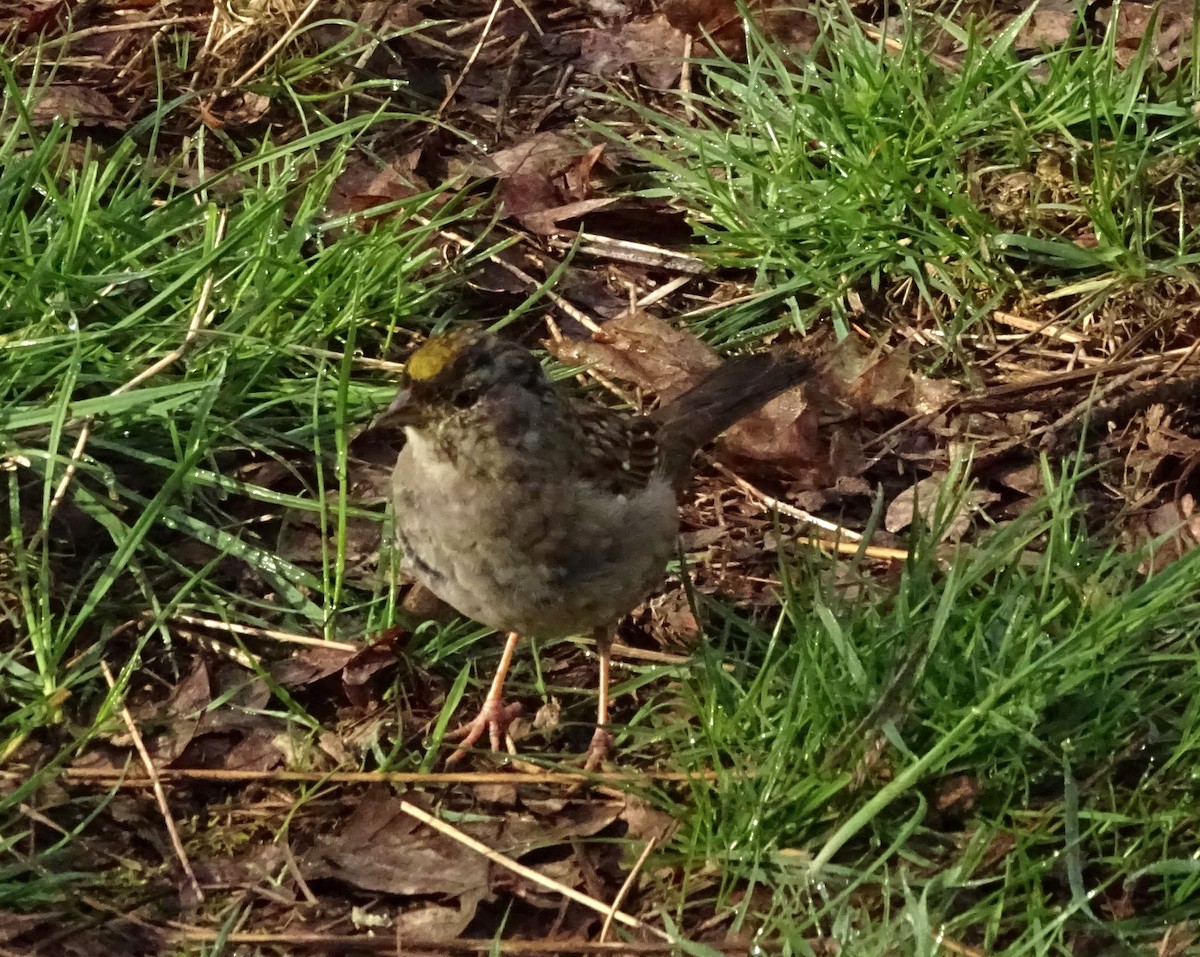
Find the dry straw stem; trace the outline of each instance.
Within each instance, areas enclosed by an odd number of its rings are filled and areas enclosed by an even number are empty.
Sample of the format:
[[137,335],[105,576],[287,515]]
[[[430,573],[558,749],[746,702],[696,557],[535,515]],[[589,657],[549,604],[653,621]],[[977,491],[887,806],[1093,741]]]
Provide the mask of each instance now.
[[[148,782],[152,788],[174,851],[180,863],[195,903],[200,903],[205,899],[176,829],[158,773],[143,741],[131,714],[123,702],[119,707],[120,716],[125,724],[149,778]],[[110,690],[115,690],[116,684],[107,662],[101,660],[100,666]]]
[[409,802],[401,800],[400,808],[405,813],[458,843],[475,851],[494,863],[540,886],[553,891],[606,917],[606,922],[611,921],[669,942],[676,943],[678,938],[616,909],[616,903],[610,906],[599,900],[552,879],[507,857]]
[[[197,782],[246,784],[258,782],[312,784],[469,785],[506,784],[575,787],[582,783],[615,788],[646,783],[702,783],[717,780],[717,773],[712,771],[694,773],[642,771],[634,773],[585,774],[581,772],[524,772],[518,771],[417,773],[411,772],[319,772],[186,769],[159,768],[154,779],[130,778],[124,770],[99,768],[64,768],[57,776],[63,782],[131,789],[153,787],[158,782],[173,784]],[[28,777],[28,768],[0,772],[0,779],[23,780]]]
[[[464,954],[482,954],[516,957],[527,955],[562,957],[569,955],[618,955],[622,957],[653,957],[679,953],[678,944],[669,941],[645,942],[538,940],[506,940],[462,938],[454,940],[430,940],[413,938],[391,939],[380,934],[342,935],[311,932],[276,933],[233,932],[227,934],[214,930],[175,923],[170,926],[177,943],[205,943],[219,940],[228,945],[290,948],[326,954],[347,952],[395,955]],[[751,952],[752,944],[723,943],[719,951],[728,957],[737,957]],[[754,952],[772,953],[776,948],[757,942],[753,945]]]

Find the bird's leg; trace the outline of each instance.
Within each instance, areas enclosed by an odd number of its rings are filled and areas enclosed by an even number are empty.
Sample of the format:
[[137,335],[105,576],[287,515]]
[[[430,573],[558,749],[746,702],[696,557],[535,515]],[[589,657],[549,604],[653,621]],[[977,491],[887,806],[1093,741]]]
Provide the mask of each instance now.
[[596,727],[586,755],[584,770],[590,772],[598,769],[607,755],[613,741],[612,735],[605,729],[609,719],[609,694],[611,651],[613,632],[608,628],[598,628],[592,633],[596,643],[599,662],[599,682]]
[[457,747],[446,763],[447,768],[462,759],[486,731],[493,751],[501,751],[505,732],[509,724],[521,711],[521,704],[515,703],[506,706],[503,702],[503,688],[520,636],[515,632],[509,632],[501,659],[482,707],[474,719],[460,726],[447,734],[446,739],[451,741],[460,739]]

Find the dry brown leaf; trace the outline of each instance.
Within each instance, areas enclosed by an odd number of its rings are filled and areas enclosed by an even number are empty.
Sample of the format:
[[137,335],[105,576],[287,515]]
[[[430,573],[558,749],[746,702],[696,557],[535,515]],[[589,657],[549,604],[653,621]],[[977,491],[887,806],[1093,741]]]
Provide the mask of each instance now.
[[18,2],[14,3],[10,0],[9,9],[5,11],[14,15],[0,18],[0,35],[14,34],[18,38],[23,38],[40,32],[50,27],[60,13],[64,15],[68,12],[62,0],[49,0],[40,4],[29,2]]
[[604,144],[597,144],[591,148],[576,161],[568,165],[562,173],[567,195],[578,201],[584,200],[590,193],[593,171],[604,155],[605,148]]
[[[348,162],[332,188],[327,205],[328,212],[334,215],[360,213],[429,191],[428,183],[416,171],[416,165],[420,158],[420,152],[415,150],[380,168],[377,164],[357,155]],[[361,230],[366,231],[387,217],[383,216],[361,217],[356,224]]]
[[346,664],[342,672],[343,688],[351,704],[359,708],[366,708],[380,699],[374,676],[397,665],[400,631],[392,629],[353,656]]
[[[684,588],[672,588],[664,593],[651,598],[633,612],[634,620],[642,622],[657,644],[665,649],[686,651],[694,648],[703,636],[703,629],[697,619]],[[721,529],[705,529],[719,533]]]
[[623,800],[568,801],[558,812],[550,814],[512,813],[503,818],[503,826],[489,844],[502,853],[517,858],[531,852],[574,840],[593,836],[606,828],[620,817],[626,808]]
[[[333,878],[368,891],[411,896],[440,896],[460,899],[463,911],[471,910],[489,891],[490,863],[481,855],[416,821],[401,809],[401,801],[383,788],[373,788],[353,804],[342,826],[307,855],[301,865],[307,879]],[[461,828],[475,838],[489,844],[500,831],[500,823],[491,821],[472,821]]]
[[546,235],[557,233],[561,222],[610,205],[614,199],[590,198],[592,172],[603,156],[603,146],[586,147],[574,138],[555,132],[536,133],[523,142],[474,161],[469,168],[474,175],[496,176],[500,182],[499,195],[506,212],[531,230]]
[[[434,901],[435,909],[403,918],[405,929],[415,934],[419,926],[435,925],[445,934],[460,934],[474,915],[480,900],[511,887],[528,903],[559,907],[562,901],[556,893],[539,902],[536,889],[492,864],[484,857],[453,838],[416,821],[402,809],[401,799],[379,786],[354,803],[339,830],[310,851],[300,864],[306,879],[334,879],[367,891]],[[609,827],[626,811],[627,801],[590,800],[529,801],[500,807],[488,818],[477,812],[454,822],[454,828],[508,856],[517,858],[536,853],[529,866],[544,868],[573,887],[584,884],[579,867],[573,863],[578,839],[593,836]],[[410,801],[421,804],[423,797],[408,795]]]
[[1184,494],[1177,500],[1172,500],[1155,507],[1140,510],[1131,519],[1126,537],[1134,548],[1140,548],[1154,542],[1154,551],[1141,563],[1144,572],[1158,571],[1194,549],[1200,540],[1200,515],[1196,511],[1195,498],[1189,494]]
[[961,774],[944,779],[938,783],[933,802],[935,808],[942,813],[963,813],[971,810],[978,801],[982,788],[980,780],[973,775]]
[[808,405],[803,388],[797,388],[780,395],[755,412],[745,417],[728,430],[717,442],[723,452],[736,459],[771,463],[791,469],[811,469],[828,459],[829,447],[821,433],[818,413]]
[[885,408],[909,411],[908,393],[911,376],[911,365],[910,356],[906,348],[902,347],[888,352],[877,350],[862,364],[856,376],[849,381],[845,396],[857,409],[862,410]]
[[195,865],[197,880],[206,888],[234,888],[241,889],[269,883],[275,892],[291,893],[288,882],[279,882],[274,878],[286,865],[287,856],[283,847],[276,843],[252,843],[219,857],[197,861]]
[[466,930],[475,913],[465,908],[455,908],[442,905],[431,905],[403,911],[396,915],[390,929],[398,942],[402,944],[406,939],[413,938],[420,940],[454,940]]
[[646,84],[657,89],[667,89],[674,85],[680,77],[685,43],[685,33],[671,25],[666,16],[658,14],[647,20],[624,24],[615,30],[602,28],[586,31],[582,39],[579,61],[583,70],[601,76],[609,75],[632,65]]
[[1190,59],[1192,37],[1194,32],[1193,7],[1191,0],[1159,0],[1153,4],[1126,3],[1097,8],[1097,20],[1109,27],[1114,16],[1116,37],[1114,56],[1120,66],[1127,66],[1133,62],[1153,25],[1153,54],[1162,70],[1174,70]]
[[[193,662],[192,670],[177,684],[167,699],[159,705],[143,706],[134,710],[135,723],[143,735],[144,742],[156,765],[160,767],[167,766],[182,754],[200,730],[200,726],[206,710],[213,700],[213,694],[208,666],[202,658],[198,657]],[[114,743],[132,744],[123,736],[113,739]]]
[[1155,957],[1182,957],[1186,954],[1193,953],[1192,947],[1200,936],[1200,928],[1195,923],[1181,922],[1169,926],[1158,942],[1154,950]]
[[[702,47],[712,42],[726,55],[736,59],[744,57],[746,51],[744,27],[736,0],[665,0],[663,12],[671,25],[683,32],[704,40]],[[783,46],[796,50],[808,50],[820,33],[815,17],[801,9],[784,7],[768,0],[749,0],[745,7],[760,32]]]
[[583,216],[587,213],[609,206],[616,202],[616,198],[595,198],[597,199],[582,200],[542,209],[535,209],[519,214],[513,211],[506,201],[505,210],[513,213],[525,227],[536,234],[550,236],[564,231],[560,223]]
[[1023,462],[1016,464],[1009,464],[989,470],[988,475],[1003,485],[1027,496],[1039,496],[1044,492],[1043,477],[1043,471],[1039,462]]
[[341,648],[318,647],[303,648],[287,658],[272,664],[270,670],[272,677],[280,686],[290,689],[301,687],[323,679],[341,671],[350,660],[355,656],[354,652]]
[[363,7],[359,22],[370,25],[375,29],[381,31],[388,29],[402,29],[414,27],[427,18],[423,10],[425,4],[419,0],[369,0]]
[[982,489],[974,488],[958,496],[955,513],[946,521],[947,516],[938,514],[942,489],[948,478],[948,474],[943,472],[928,476],[898,494],[890,504],[886,512],[884,525],[887,531],[895,533],[908,528],[918,516],[928,524],[939,517],[944,521],[939,540],[945,542],[958,542],[970,528],[975,514],[982,507],[1000,498],[997,493]]
[[678,827],[680,822],[678,818],[655,808],[643,799],[631,796],[627,800],[625,809],[621,816],[627,827],[626,837],[633,840],[642,840],[653,839],[660,844],[669,839]]
[[550,341],[546,345],[550,352],[563,362],[588,364],[595,367],[605,375],[632,384],[643,390],[655,393],[665,402],[675,398],[721,362],[718,354],[694,335],[642,312],[616,318],[604,325],[603,336],[585,340]]
[[1078,18],[1075,10],[1050,10],[1039,8],[1032,14],[1018,33],[1014,43],[1014,49],[1025,52],[1057,47],[1066,43],[1071,37]]
[[129,124],[117,111],[111,100],[104,94],[92,88],[76,84],[56,84],[45,89],[38,97],[31,110],[32,123],[36,126],[50,126],[56,119],[73,126],[102,126],[119,129],[125,129]]

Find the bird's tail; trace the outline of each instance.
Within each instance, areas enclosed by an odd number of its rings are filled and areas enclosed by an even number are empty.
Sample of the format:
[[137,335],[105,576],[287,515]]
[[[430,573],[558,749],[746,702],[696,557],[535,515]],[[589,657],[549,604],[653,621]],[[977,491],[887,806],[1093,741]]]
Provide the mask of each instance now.
[[668,450],[668,474],[679,475],[686,470],[694,452],[714,439],[737,421],[755,411],[776,396],[805,380],[814,372],[815,364],[811,357],[790,353],[765,352],[742,355],[727,360],[677,399],[660,409],[656,416],[665,434],[670,435],[672,448]]

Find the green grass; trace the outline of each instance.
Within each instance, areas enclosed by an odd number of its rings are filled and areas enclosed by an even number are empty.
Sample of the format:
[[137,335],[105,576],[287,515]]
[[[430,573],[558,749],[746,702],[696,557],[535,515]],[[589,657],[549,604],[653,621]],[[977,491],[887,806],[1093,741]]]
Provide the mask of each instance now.
[[[1085,938],[1130,947],[1159,940],[1165,924],[1195,917],[1200,874],[1188,836],[1200,807],[1193,777],[1200,750],[1200,618],[1195,584],[1200,558],[1195,553],[1150,579],[1136,572],[1137,556],[1120,553],[1094,538],[1080,520],[1076,477],[1067,477],[1021,519],[985,534],[974,548],[946,567],[938,567],[932,536],[920,541],[896,582],[874,582],[864,570],[835,587],[825,563],[797,544],[785,568],[784,602],[776,619],[758,627],[727,613],[723,636],[702,652],[683,694],[697,723],[673,745],[684,767],[723,769],[714,786],[697,786],[688,796],[673,856],[685,874],[715,870],[723,880],[707,894],[680,893],[680,922],[686,908],[723,908],[792,942],[790,953],[809,953],[801,942],[843,927],[866,934],[857,953],[934,953],[923,926],[994,954],[1067,954]],[[931,808],[947,780],[969,777],[978,803],[948,817]],[[1128,891],[1138,902],[1132,917],[1115,921],[1106,908]],[[744,882],[771,888],[767,912],[755,915]]]
[[[1194,266],[1198,258],[1195,220],[1185,215],[1200,137],[1192,109],[1200,87],[1194,65],[1167,79],[1155,69],[1148,44],[1127,70],[1114,66],[1115,30],[1094,45],[1084,40],[1030,57],[1015,52],[1012,45],[1027,15],[983,40],[948,22],[909,12],[898,52],[866,36],[849,17],[817,13],[820,32],[812,51],[790,56],[747,24],[749,54],[745,63],[721,57],[705,62],[699,92],[679,98],[693,107],[695,119],[638,106],[635,129],[592,127],[642,163],[650,182],[640,192],[685,209],[709,259],[753,270],[760,300],[704,321],[718,337],[749,336],[784,321],[809,325],[826,316],[844,336],[850,324],[847,293],[872,291],[920,301],[931,313],[948,347],[989,310],[1020,292],[1059,292],[1086,282],[1090,306],[1113,288]],[[1036,173],[1039,158],[1061,154],[1061,197],[1038,176],[1020,204],[1016,225],[999,221],[993,209],[997,181],[1008,173]],[[960,39],[966,50],[959,69],[948,70],[926,55],[921,38],[937,27]],[[1092,247],[1072,241],[1088,228],[1095,234]]]
[[[394,118],[377,113],[335,123],[311,113],[313,132],[284,144],[247,143],[220,175],[187,189],[146,150],[148,126],[104,147],[61,126],[35,131],[24,123],[23,104],[30,95],[9,77],[0,130],[0,297],[5,305],[0,337],[0,458],[4,463],[3,613],[9,634],[0,657],[0,755],[12,756],[34,735],[62,748],[62,760],[111,718],[111,699],[97,666],[104,657],[127,678],[142,665],[170,670],[181,649],[170,620],[180,610],[327,637],[381,627],[392,617],[386,568],[373,595],[347,588],[339,529],[357,515],[382,523],[382,506],[364,512],[348,492],[347,440],[392,394],[387,373],[359,367],[355,355],[388,357],[397,332],[426,328],[458,275],[442,265],[433,239],[439,229],[473,213],[473,200],[436,191],[389,205],[370,231],[325,210],[332,186],[365,130]],[[316,567],[291,562],[276,551],[284,514],[313,513],[329,545]],[[175,159],[179,169],[193,168],[217,146],[201,131]],[[10,815],[37,783],[0,798],[8,836],[25,831]],[[487,250],[483,244],[457,263],[465,271]],[[69,470],[73,473],[62,504],[50,505]],[[278,467],[276,479],[259,482],[257,469]],[[174,359],[146,380],[142,374],[169,356]],[[237,569],[251,570],[252,588]]]

